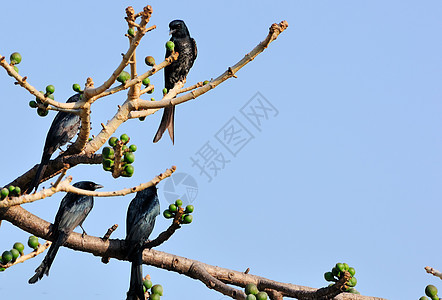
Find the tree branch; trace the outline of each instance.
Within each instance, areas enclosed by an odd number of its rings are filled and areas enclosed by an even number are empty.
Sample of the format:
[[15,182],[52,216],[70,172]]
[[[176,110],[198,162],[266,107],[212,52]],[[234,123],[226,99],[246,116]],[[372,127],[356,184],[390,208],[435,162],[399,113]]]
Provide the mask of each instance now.
[[431,267],[427,266],[424,268],[426,272],[440,278],[441,280],[442,278],[442,273],[439,271]]
[[[79,164],[102,164],[102,154],[86,154],[66,156],[62,153],[55,159],[49,162],[46,170],[40,183],[45,181],[59,174],[63,169],[66,163],[71,168]],[[38,164],[5,186],[13,185],[14,186],[19,186],[22,190],[26,190],[30,183],[34,178],[39,165]]]
[[25,195],[18,197],[6,198],[0,201],[0,208],[10,207],[26,203],[29,203],[49,197],[58,192],[68,192],[82,195],[100,197],[105,197],[122,196],[140,191],[157,184],[164,179],[170,176],[175,172],[176,168],[177,167],[173,166],[171,168],[160,174],[154,178],[150,181],[131,188],[128,188],[117,191],[101,192],[86,190],[75,187],[69,184],[72,180],[72,177],[68,176],[68,178],[60,182],[55,186],[48,189],[43,189],[39,192],[33,194]]
[[229,67],[228,70],[209,83],[186,94],[177,98],[169,99],[164,98],[160,101],[142,101],[139,108],[144,109],[162,108],[171,105],[176,105],[195,99],[209,91],[228,79],[232,77],[236,77],[236,72],[254,59],[258,55],[264,51],[272,41],[274,41],[288,26],[287,21],[283,21],[278,24],[274,23],[270,28],[267,37],[242,59],[232,67]]
[[[193,264],[201,264],[210,275],[219,280],[225,283],[243,287],[248,283],[255,283],[261,291],[267,288],[278,291],[286,297],[296,298],[304,296],[306,291],[316,291],[316,289],[287,283],[282,283],[258,276],[210,265],[194,260],[159,251],[152,249],[146,249],[143,253],[143,263],[159,268],[179,273],[194,278],[188,273]],[[87,252],[101,257],[105,256],[121,260],[127,260],[126,253],[126,246],[124,240],[114,239],[104,240],[98,237],[88,236],[88,235],[83,238],[81,234],[73,232],[63,246],[79,251]],[[0,219],[4,219],[25,231],[45,239],[51,240],[50,223],[32,214],[24,209],[20,206],[5,208],[0,208]],[[364,296],[346,293],[343,293],[334,298],[341,300],[385,300],[381,298]]]

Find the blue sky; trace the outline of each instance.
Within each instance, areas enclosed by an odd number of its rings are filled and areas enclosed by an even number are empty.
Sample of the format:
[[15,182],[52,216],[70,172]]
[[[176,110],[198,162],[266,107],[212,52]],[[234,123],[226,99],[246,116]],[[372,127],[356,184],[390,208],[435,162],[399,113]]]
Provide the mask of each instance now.
[[[272,23],[287,20],[290,27],[263,53],[231,79],[198,99],[177,107],[175,125],[175,146],[166,136],[157,144],[151,143],[161,117],[159,112],[143,121],[133,120],[120,127],[116,134],[128,133],[137,147],[134,177],[115,180],[99,166],[82,166],[69,171],[75,181],[90,180],[103,184],[108,192],[147,181],[173,164],[198,183],[198,193],[195,201],[194,223],[179,230],[172,239],[157,249],[162,251],[241,271],[251,267],[251,273],[280,281],[320,288],[326,285],[323,274],[339,261],[355,267],[361,294],[392,299],[418,299],[430,283],[442,287],[438,279],[426,274],[423,268],[428,265],[442,270],[440,231],[437,224],[441,207],[441,118],[442,42],[440,38],[442,5],[440,1],[268,1],[226,1],[211,3],[200,1],[171,3],[134,1],[96,2],[16,1],[0,18],[0,55],[8,56],[18,50],[24,58],[18,69],[35,87],[42,89],[49,84],[54,84],[56,100],[65,101],[72,93],[72,83],[83,84],[90,75],[97,85],[107,79],[128,47],[123,10],[131,4],[138,11],[148,3],[155,9],[150,22],[158,27],[143,39],[137,53],[139,59],[151,54],[159,61],[164,55],[164,44],[168,39],[168,22],[174,19],[184,19],[198,45],[198,57],[188,77],[188,84],[216,77],[240,59],[263,39]],[[123,299],[129,283],[129,263],[113,260],[106,266],[97,257],[63,248],[59,252],[48,276],[33,286],[27,283],[44,256],[27,261],[0,274],[0,292],[6,300],[15,296],[54,299],[63,293],[63,299]],[[26,104],[33,98],[0,70],[0,97],[2,101],[1,131],[3,135],[0,181],[6,184],[40,161],[45,136],[54,114],[42,119]],[[124,239],[126,211],[131,195],[120,198],[96,198],[95,207],[83,225],[89,234],[101,237],[115,222],[121,225],[112,237]],[[143,270],[166,289],[164,299],[223,299],[222,295],[208,289],[201,283],[174,273],[145,266]],[[190,161],[208,144],[228,162],[210,181]],[[99,101],[93,105],[92,130],[95,135],[124,100],[125,92]],[[259,127],[255,127],[240,111],[258,92],[275,108]],[[229,122],[237,122],[249,132],[247,144],[231,153],[218,138]],[[62,194],[23,207],[52,223]],[[3,221],[0,231],[0,250],[8,250],[15,241],[26,241],[29,235]],[[160,183],[159,194],[163,211],[169,204],[164,193],[168,191],[166,183]],[[159,216],[153,237],[168,227],[169,222]],[[156,86],[163,87],[163,76],[162,71],[150,79]],[[153,97],[161,98],[159,87]],[[140,71],[148,69],[140,64]]]

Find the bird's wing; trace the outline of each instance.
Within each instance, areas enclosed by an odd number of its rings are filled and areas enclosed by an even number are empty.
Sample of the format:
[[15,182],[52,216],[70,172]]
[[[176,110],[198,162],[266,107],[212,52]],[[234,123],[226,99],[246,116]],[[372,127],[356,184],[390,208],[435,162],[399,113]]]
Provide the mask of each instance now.
[[[93,202],[93,197],[89,196],[84,196],[74,195],[64,202],[62,201],[61,205],[56,217],[57,229],[61,230],[64,232],[68,233],[72,232],[75,228],[83,222],[89,213],[92,208]],[[67,199],[65,197],[63,200]]]
[[194,59],[195,60],[197,56],[197,48],[196,41],[192,38],[191,37],[191,42],[193,47],[193,51]]

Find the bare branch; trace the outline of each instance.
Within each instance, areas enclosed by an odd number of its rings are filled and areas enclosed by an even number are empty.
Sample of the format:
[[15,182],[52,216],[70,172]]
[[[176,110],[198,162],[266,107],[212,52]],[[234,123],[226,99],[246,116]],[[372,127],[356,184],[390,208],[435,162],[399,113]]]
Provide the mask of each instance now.
[[103,192],[99,192],[80,189],[70,185],[72,178],[70,176],[66,179],[62,181],[56,186],[54,186],[49,189],[43,189],[39,192],[29,195],[25,195],[18,197],[7,198],[0,201],[0,208],[9,207],[26,203],[29,203],[49,197],[58,192],[68,192],[88,196],[105,197],[122,196],[140,191],[157,184],[164,179],[170,176],[174,173],[177,167],[173,166],[171,168],[160,174],[154,178],[150,181],[131,188],[128,188],[117,191]]
[[288,23],[285,21],[283,21],[278,24],[274,24],[270,27],[268,36],[250,52],[245,55],[246,56],[233,66],[228,68],[229,69],[209,83],[205,85],[182,96],[172,99],[164,98],[160,101],[151,102],[149,101],[142,101],[140,104],[140,108],[143,109],[162,108],[171,105],[176,105],[195,99],[205,93],[214,88],[223,82],[230,78],[235,76],[236,72],[254,59],[258,55],[266,49],[270,43],[276,39],[279,35],[281,33],[288,27]]
[[427,266],[424,268],[426,272],[440,278],[441,280],[442,278],[442,273],[439,271],[431,267]]
[[94,96],[98,95],[108,89],[116,80],[119,75],[128,64],[131,58],[140,42],[141,38],[143,37],[146,32],[144,29],[149,21],[150,17],[152,13],[152,7],[148,4],[143,10],[141,14],[141,20],[139,26],[140,27],[137,31],[135,36],[132,40],[130,46],[128,50],[124,56],[120,64],[113,73],[107,81],[103,83],[99,88],[93,88],[85,89],[84,93],[87,98],[91,98]]
[[202,87],[204,85],[202,81],[200,82],[199,82],[191,86],[186,88],[182,88],[178,93],[178,94],[190,91],[197,88]]

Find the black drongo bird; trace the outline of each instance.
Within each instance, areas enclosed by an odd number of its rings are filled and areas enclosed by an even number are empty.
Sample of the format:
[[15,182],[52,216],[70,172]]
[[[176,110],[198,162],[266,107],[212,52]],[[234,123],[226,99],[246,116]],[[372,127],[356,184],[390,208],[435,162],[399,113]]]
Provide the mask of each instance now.
[[[76,114],[64,112],[58,112],[53,121],[47,135],[41,161],[34,178],[27,190],[29,194],[33,189],[37,190],[39,183],[43,176],[49,161],[53,153],[60,147],[64,145],[72,139],[77,133],[80,126],[80,117]],[[75,94],[68,99],[67,103],[75,102],[79,101],[81,94]]]
[[[197,48],[195,40],[189,36],[190,34],[185,24],[182,20],[173,20],[169,25],[171,37],[170,41],[174,43],[175,47],[174,50],[179,53],[178,59],[166,67],[165,68],[165,87],[168,91],[173,88],[177,82],[185,80],[187,75],[191,68],[197,56]],[[155,143],[159,141],[167,128],[171,139],[174,144],[174,118],[175,106],[172,105],[164,108],[164,110],[160,125],[154,138],[153,142]],[[167,49],[165,57],[167,58],[171,55],[171,51]]]
[[[27,281],[32,284],[36,282],[43,277],[44,274],[49,275],[49,270],[60,246],[64,244],[73,230],[78,226],[80,226],[85,234],[82,224],[85,219],[93,207],[93,197],[75,194],[71,193],[67,193],[65,197],[62,200],[58,211],[56,215],[54,223],[52,227],[52,232],[53,242],[49,249],[47,254],[39,267],[35,270],[36,274]],[[82,181],[74,184],[73,186],[81,189],[93,191],[103,186],[90,181]]]
[[127,299],[129,300],[144,299],[144,296],[142,280],[142,256],[143,246],[148,239],[154,227],[155,219],[160,213],[160,206],[157,194],[157,190],[155,186],[150,187],[138,192],[129,205],[127,213],[126,224],[126,245],[128,250],[127,255],[128,259],[132,262],[131,267],[130,287],[127,293]]

